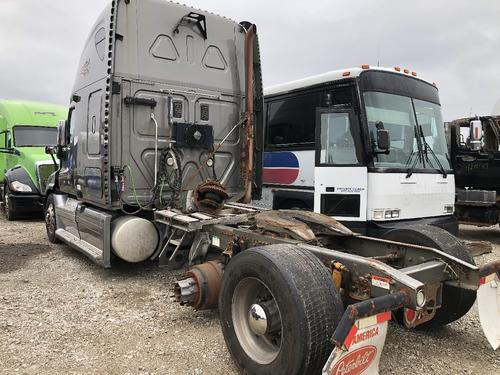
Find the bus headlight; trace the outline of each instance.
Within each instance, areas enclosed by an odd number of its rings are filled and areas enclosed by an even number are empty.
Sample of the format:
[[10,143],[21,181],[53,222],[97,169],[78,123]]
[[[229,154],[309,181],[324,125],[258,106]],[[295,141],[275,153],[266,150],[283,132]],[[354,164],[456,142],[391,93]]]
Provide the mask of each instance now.
[[18,181],[13,181],[10,185],[11,190],[17,192],[32,192],[32,188],[28,185],[22,183]]
[[395,218],[400,218],[400,209],[374,209],[372,214],[373,220],[396,219]]
[[445,205],[444,208],[444,213],[447,214],[452,214],[454,211],[454,205]]
[[384,210],[382,209],[375,209],[373,212],[373,219],[376,220],[383,220],[384,218]]

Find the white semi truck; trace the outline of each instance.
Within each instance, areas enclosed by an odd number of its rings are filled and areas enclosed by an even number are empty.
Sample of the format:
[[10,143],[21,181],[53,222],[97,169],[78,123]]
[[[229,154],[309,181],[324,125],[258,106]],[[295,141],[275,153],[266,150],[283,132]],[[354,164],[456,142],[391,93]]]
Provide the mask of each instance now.
[[447,149],[437,86],[418,77],[416,73],[399,67],[383,68],[364,65],[360,67],[344,69],[270,87],[265,90],[265,150],[263,166],[263,185],[262,199],[253,203],[267,208],[278,209],[295,208],[313,210],[333,217],[357,232],[373,236],[381,236],[390,229],[417,224],[436,225],[458,236],[458,225],[454,215],[455,183]]
[[490,302],[499,298],[496,290],[500,260],[478,268],[459,240],[440,228],[423,226],[392,230],[391,241],[357,235],[327,215],[297,210],[262,210],[247,204],[258,197],[261,186],[263,125],[259,51],[255,25],[247,22],[238,23],[220,16],[161,0],[113,0],[99,17],[84,48],[72,95],[68,119],[58,126],[58,145],[45,150],[60,157],[59,168],[47,181],[46,228],[50,242],[63,241],[105,268],[120,262],[154,261],[169,268],[190,267],[173,287],[177,301],[201,309],[219,309],[222,331],[228,348],[238,368],[246,374],[336,374],[347,369],[376,373],[392,311],[406,327],[432,329],[458,319],[470,309],[477,297],[481,321],[492,346],[498,347],[498,311]]

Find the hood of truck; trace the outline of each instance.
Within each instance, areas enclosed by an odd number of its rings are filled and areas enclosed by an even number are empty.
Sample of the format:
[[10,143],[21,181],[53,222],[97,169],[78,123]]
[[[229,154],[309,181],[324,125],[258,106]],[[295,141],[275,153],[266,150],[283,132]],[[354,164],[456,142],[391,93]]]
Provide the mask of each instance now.
[[455,179],[453,174],[448,174],[445,179],[441,173],[415,173],[406,179],[406,173],[368,173],[368,195],[367,220],[373,220],[373,211],[383,209],[400,210],[400,215],[397,220],[442,216],[450,214],[444,212],[445,206],[454,205],[455,197]]
[[15,167],[19,166],[26,170],[32,181],[34,185],[38,187],[38,183],[36,175],[36,167],[37,163],[52,164],[51,156],[45,153],[45,147],[19,147],[15,148],[20,152],[20,155],[12,155],[10,162],[8,161],[7,165],[7,169],[11,169]]

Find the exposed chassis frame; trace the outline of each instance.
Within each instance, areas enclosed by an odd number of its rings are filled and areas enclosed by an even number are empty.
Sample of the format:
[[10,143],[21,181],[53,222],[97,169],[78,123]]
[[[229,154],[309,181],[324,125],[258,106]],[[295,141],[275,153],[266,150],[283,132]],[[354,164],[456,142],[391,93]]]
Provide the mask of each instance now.
[[[432,319],[441,302],[440,284],[444,283],[474,290],[479,287],[479,268],[434,248],[408,244],[362,236],[349,232],[332,233],[331,224],[324,215],[308,213],[316,225],[309,225],[319,237],[313,240],[307,241],[292,238],[294,234],[285,225],[270,232],[256,226],[256,215],[263,212],[246,205],[235,205],[231,204],[229,208],[235,213],[230,216],[220,216],[207,220],[186,222],[185,230],[208,236],[210,243],[220,249],[221,253],[230,256],[251,247],[283,243],[296,245],[314,254],[329,268],[336,262],[341,263],[347,271],[343,277],[344,295],[350,304],[400,292],[406,296],[403,307],[415,310],[419,318],[406,326],[413,327]],[[155,215],[155,222],[179,229],[179,224],[173,221],[177,217],[187,219],[185,214],[169,215],[171,219],[166,219],[160,210]],[[294,210],[286,210],[286,214],[293,215]],[[276,223],[271,221],[277,217],[269,216],[271,225]],[[383,280],[382,285],[373,281]],[[266,211],[271,215],[277,211]],[[296,215],[306,215],[297,211]],[[425,298],[422,303],[422,293]],[[420,293],[419,302],[417,297]]]

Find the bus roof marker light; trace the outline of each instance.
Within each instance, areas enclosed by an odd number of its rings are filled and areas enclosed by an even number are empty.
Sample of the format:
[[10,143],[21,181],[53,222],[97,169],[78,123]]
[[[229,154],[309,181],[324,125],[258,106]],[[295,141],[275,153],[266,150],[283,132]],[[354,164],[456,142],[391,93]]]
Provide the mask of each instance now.
[[413,71],[411,72],[412,76],[417,77],[417,72]]
[[350,71],[345,71],[342,73],[343,74],[341,75],[345,77],[350,76]]
[[398,72],[402,71],[400,70],[402,69],[398,66],[394,67],[394,70]]
[[364,64],[360,67],[363,69],[369,69],[370,67],[370,65],[368,64]]
[[409,74],[410,70],[409,72],[409,69],[405,68],[403,71],[405,72],[403,73]]

